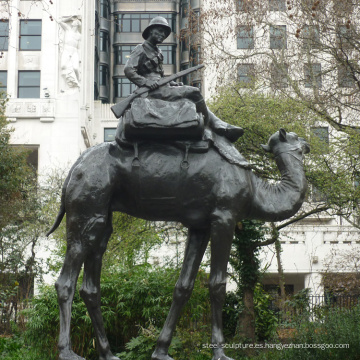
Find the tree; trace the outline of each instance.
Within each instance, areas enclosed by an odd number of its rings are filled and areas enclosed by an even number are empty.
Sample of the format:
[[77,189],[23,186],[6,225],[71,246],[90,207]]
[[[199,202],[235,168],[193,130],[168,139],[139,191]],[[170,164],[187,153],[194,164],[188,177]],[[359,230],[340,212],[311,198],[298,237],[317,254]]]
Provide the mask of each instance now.
[[161,229],[161,226],[151,222],[140,219],[121,213],[114,213],[113,218],[113,230],[104,258],[104,262],[105,268],[111,268],[111,266],[129,269],[137,264],[147,264],[149,261],[150,252],[161,244],[162,240],[158,233]]
[[4,114],[5,113],[6,99],[0,99],[0,231],[12,220],[16,217],[22,205],[24,195],[28,184],[33,184],[33,174],[30,167],[27,164],[26,159],[28,154],[25,150],[19,147],[13,147],[10,143],[10,136],[12,131]]
[[294,1],[276,0],[268,1],[256,0],[252,1],[208,0],[202,13],[200,30],[203,40],[204,62],[211,68],[210,72],[217,75],[213,82],[217,84],[237,81],[237,74],[243,75],[243,86],[252,86],[263,91],[270,91],[299,101],[314,112],[321,116],[321,120],[326,122],[338,131],[343,131],[351,136],[354,129],[359,130],[358,120],[360,108],[360,34],[358,28],[360,1],[347,0],[339,2],[317,1]]
[[266,240],[267,230],[263,223],[251,220],[245,220],[236,225],[229,263],[232,267],[231,277],[237,285],[236,294],[237,298],[241,299],[244,308],[239,317],[237,327],[240,335],[255,342],[256,324],[256,319],[254,299],[254,289],[259,282],[261,273],[260,268],[260,260],[258,256],[260,247],[268,245],[269,241]]
[[358,215],[358,207],[360,192],[356,182],[358,178],[360,164],[356,160],[355,154],[360,142],[360,134],[353,133],[345,139],[343,133],[333,134],[331,142],[321,136],[314,131],[318,128],[313,126],[323,119],[317,112],[309,111],[308,107],[300,102],[284,96],[266,95],[260,92],[242,93],[238,84],[220,89],[218,94],[210,105],[215,113],[223,120],[235,124],[244,128],[245,134],[236,144],[238,149],[251,163],[254,172],[261,176],[275,181],[279,179],[279,174],[273,162],[269,161],[270,157],[259,147],[259,143],[266,143],[270,135],[282,127],[289,131],[293,131],[308,140],[312,152],[306,156],[305,163],[306,174],[311,191],[305,204],[296,216],[275,226],[279,230],[308,216],[325,212],[334,215],[341,216],[356,226],[353,217]]
[[17,199],[16,208],[11,210],[12,217],[7,219],[7,223],[0,231],[0,295],[1,325],[0,332],[11,332],[11,320],[21,322],[23,318],[18,316],[21,309],[28,307],[28,299],[33,296],[35,279],[40,282],[43,274],[46,273],[46,264],[44,260],[44,250],[49,247],[49,240],[44,241],[44,234],[49,228],[58,210],[59,196],[61,192],[61,178],[58,172],[52,172],[41,184],[37,184],[36,178],[32,177],[30,182],[23,186],[20,199]]
[[[237,255],[232,260],[233,266],[238,272],[245,265],[251,276],[241,271],[240,280],[242,285],[241,296],[244,301],[245,309],[240,318],[247,337],[254,338],[254,293],[255,285],[259,278],[257,253],[260,247],[276,243],[279,271],[279,285],[282,290],[282,304],[285,300],[285,296],[280,255],[279,237],[282,229],[309,216],[327,212],[351,218],[352,206],[356,206],[360,195],[358,189],[354,188],[354,177],[351,160],[353,145],[350,141],[344,146],[340,137],[335,139],[335,144],[327,144],[320,138],[316,136],[311,136],[311,126],[317,122],[320,116],[316,112],[312,112],[301,103],[282,96],[272,96],[257,92],[247,93],[242,93],[238,86],[234,85],[219,89],[218,96],[214,98],[210,105],[214,112],[223,120],[243,127],[245,131],[244,136],[236,143],[236,147],[250,162],[254,172],[265,178],[274,181],[279,180],[279,172],[271,160],[258,144],[267,142],[270,135],[282,127],[306,138],[310,144],[311,153],[306,155],[305,162],[306,174],[310,184],[319,194],[328,194],[319,201],[314,202],[311,194],[300,211],[292,218],[281,223],[269,223],[269,232],[265,238],[261,240],[254,232],[237,229],[234,244],[238,253],[242,252],[243,256]],[[339,145],[344,151],[338,151]]]
[[333,248],[324,265],[323,285],[327,294],[335,297],[338,295],[344,295],[349,298],[345,300],[343,305],[348,305],[355,300],[351,301],[351,297],[358,298],[360,281],[359,277],[360,255],[359,251],[356,246],[350,248],[341,250]]

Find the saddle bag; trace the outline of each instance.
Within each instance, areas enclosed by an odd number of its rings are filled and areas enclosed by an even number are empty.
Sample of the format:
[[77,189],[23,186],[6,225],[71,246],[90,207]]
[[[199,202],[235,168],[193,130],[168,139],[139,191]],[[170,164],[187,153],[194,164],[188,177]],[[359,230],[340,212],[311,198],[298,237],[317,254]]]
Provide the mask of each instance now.
[[202,113],[196,113],[196,107],[194,103],[186,99],[182,99],[171,102],[158,99],[144,98],[137,98],[132,102],[131,109],[124,114],[124,134],[126,139],[133,140],[140,140],[144,139],[153,140],[201,140],[204,130],[204,121]]

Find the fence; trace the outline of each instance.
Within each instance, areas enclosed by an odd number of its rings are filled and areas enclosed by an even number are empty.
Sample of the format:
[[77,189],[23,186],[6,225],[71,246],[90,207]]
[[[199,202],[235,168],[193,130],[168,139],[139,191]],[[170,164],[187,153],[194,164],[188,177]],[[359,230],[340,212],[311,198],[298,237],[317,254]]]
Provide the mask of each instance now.
[[286,300],[281,310],[279,298],[273,300],[270,307],[276,314],[278,318],[279,324],[283,324],[302,321],[304,319],[313,321],[318,320],[327,314],[331,309],[350,310],[360,303],[360,296],[348,295],[312,295],[314,296],[309,296],[301,301],[296,301]]

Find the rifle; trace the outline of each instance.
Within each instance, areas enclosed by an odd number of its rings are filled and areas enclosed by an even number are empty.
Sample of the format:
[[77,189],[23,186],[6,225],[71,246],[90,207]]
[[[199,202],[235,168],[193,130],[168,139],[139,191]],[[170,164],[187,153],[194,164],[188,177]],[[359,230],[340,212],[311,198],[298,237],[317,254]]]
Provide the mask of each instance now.
[[[111,109],[115,116],[117,118],[121,117],[132,101],[137,97],[147,92],[152,91],[148,87],[144,86],[136,90],[126,98],[118,103],[112,106]],[[195,66],[172,75],[162,78],[158,81],[159,87],[164,85],[178,78],[198,70],[205,66],[201,64],[196,66]]]

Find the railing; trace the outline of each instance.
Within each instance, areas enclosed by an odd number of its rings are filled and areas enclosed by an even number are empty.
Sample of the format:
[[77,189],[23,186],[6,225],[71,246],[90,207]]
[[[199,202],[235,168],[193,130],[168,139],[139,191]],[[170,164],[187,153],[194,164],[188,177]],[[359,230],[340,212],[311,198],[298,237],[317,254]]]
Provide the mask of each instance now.
[[303,320],[317,321],[326,316],[328,312],[334,309],[345,310],[351,311],[356,305],[360,304],[360,296],[350,295],[315,295],[307,297],[309,298],[297,303],[288,300],[281,306],[281,302],[279,298],[273,300],[269,308],[274,311],[278,318],[279,324],[288,324],[300,322]]

